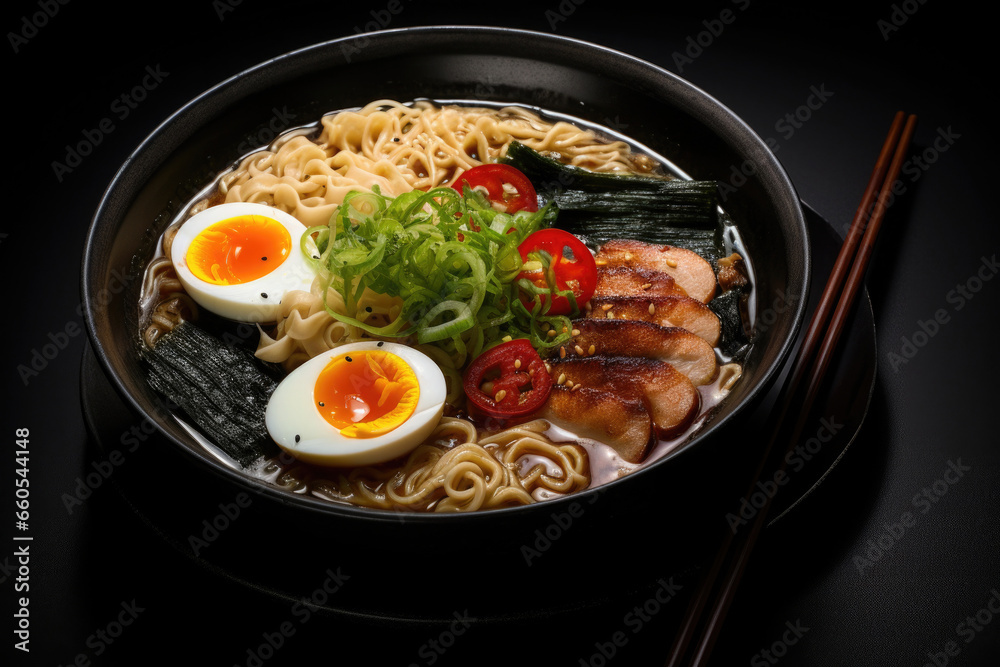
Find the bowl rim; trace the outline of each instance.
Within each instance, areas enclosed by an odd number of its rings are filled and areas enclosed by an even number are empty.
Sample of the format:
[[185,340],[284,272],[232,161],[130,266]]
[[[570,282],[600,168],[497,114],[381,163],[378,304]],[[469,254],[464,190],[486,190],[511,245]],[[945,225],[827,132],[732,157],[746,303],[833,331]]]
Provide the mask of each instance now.
[[[357,33],[296,48],[244,69],[198,93],[159,123],[129,154],[100,197],[85,238],[81,285],[85,325],[93,352],[111,385],[131,410],[151,420],[158,433],[196,462],[227,481],[259,496],[317,515],[372,522],[431,524],[469,519],[505,521],[512,515],[556,511],[570,503],[584,501],[593,496],[620,489],[624,480],[655,474],[658,467],[691,451],[694,444],[722,430],[767,391],[789,358],[804,318],[812,269],[809,233],[798,193],[783,166],[761,137],[727,106],[696,85],[658,65],[625,52],[582,39],[518,28],[471,25],[428,25]],[[801,241],[802,284],[788,286],[802,296],[795,301],[792,325],[773,362],[762,370],[753,387],[733,410],[703,427],[676,452],[638,469],[624,477],[562,497],[528,505],[471,512],[447,513],[410,512],[361,507],[293,493],[261,481],[246,473],[242,474],[174,437],[156,422],[163,415],[150,415],[127,389],[109,357],[98,334],[94,298],[97,293],[89,278],[96,269],[92,250],[102,232],[104,220],[138,160],[182,118],[208,103],[212,98],[234,88],[239,82],[314,53],[363,40],[384,43],[452,34],[465,36],[516,37],[611,58],[685,91],[687,103],[712,109],[729,129],[724,138],[751,156],[759,174],[763,165],[778,190],[790,196],[793,206],[791,212]]]

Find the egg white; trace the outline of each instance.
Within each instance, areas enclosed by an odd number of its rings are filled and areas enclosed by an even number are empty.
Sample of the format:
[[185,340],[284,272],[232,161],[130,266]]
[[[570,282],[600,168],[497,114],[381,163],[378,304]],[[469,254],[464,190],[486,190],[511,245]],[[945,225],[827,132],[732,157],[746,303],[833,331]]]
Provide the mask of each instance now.
[[[341,345],[313,358],[296,369],[281,381],[270,398],[265,414],[265,425],[273,440],[284,450],[303,461],[322,465],[342,467],[368,465],[387,461],[408,453],[428,438],[441,419],[446,395],[446,381],[440,368],[426,354],[405,345],[385,342],[380,345],[373,341]],[[398,356],[413,369],[419,384],[419,395],[415,410],[404,422],[388,433],[370,438],[345,437],[321,415],[314,399],[313,392],[318,376],[332,359],[360,350],[381,350]]]
[[[225,203],[204,209],[184,222],[176,233],[171,246],[171,260],[181,284],[200,307],[225,318],[242,322],[275,322],[279,317],[281,299],[286,292],[293,290],[309,290],[315,275],[302,253],[300,243],[306,227],[294,217],[277,208],[257,203]],[[246,215],[254,215],[270,218],[282,224],[291,236],[292,246],[287,257],[269,273],[257,279],[240,284],[218,285],[203,281],[193,273],[187,262],[187,251],[195,237],[208,227],[223,220]]]

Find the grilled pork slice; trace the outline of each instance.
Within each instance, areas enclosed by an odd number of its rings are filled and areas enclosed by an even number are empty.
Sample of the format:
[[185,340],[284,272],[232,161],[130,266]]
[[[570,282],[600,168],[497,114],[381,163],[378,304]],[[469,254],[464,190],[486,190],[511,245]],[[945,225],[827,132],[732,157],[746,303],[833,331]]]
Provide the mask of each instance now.
[[545,405],[537,416],[571,432],[577,436],[602,442],[612,447],[624,460],[634,463],[640,462],[647,454],[654,438],[652,419],[645,402],[640,398],[621,395],[593,388],[583,387],[573,390],[565,386],[554,386]]
[[639,297],[629,296],[620,297],[594,297],[589,301],[590,309],[586,317],[594,319],[637,320],[657,324],[663,327],[677,327],[685,329],[695,334],[712,346],[718,343],[721,333],[721,323],[717,315],[705,304],[689,297],[679,296]]
[[579,319],[573,321],[574,336],[568,345],[563,346],[568,356],[621,356],[638,357],[666,362],[682,373],[696,386],[709,383],[715,376],[717,363],[714,349],[709,343],[687,330],[675,327],[670,328],[635,320]]
[[599,297],[613,296],[687,296],[686,292],[681,288],[670,274],[663,272],[625,266],[599,267],[597,277],[597,281],[594,295]]
[[591,388],[606,391],[617,396],[641,399],[648,408],[656,434],[663,439],[680,434],[698,414],[701,402],[699,392],[687,377],[666,362],[638,357],[594,357],[585,358],[577,357],[551,361],[552,375],[563,387],[575,387],[578,383],[582,388]]
[[603,244],[595,255],[595,259],[599,267],[619,267],[624,266],[670,274],[688,296],[703,303],[709,302],[716,293],[717,281],[713,268],[709,262],[693,251],[672,246],[651,244],[632,240],[612,240]]

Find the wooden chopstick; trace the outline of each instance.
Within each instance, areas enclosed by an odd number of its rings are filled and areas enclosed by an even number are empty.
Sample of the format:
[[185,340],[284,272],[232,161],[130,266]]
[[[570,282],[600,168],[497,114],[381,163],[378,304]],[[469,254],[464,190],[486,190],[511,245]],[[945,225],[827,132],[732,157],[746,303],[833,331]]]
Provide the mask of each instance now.
[[[746,498],[767,469],[784,470],[786,454],[794,447],[802,433],[862,283],[888,204],[890,190],[898,177],[915,128],[916,116],[910,115],[904,124],[904,112],[898,112],[895,116],[855,215],[812,317],[788,377],[779,396],[779,407],[769,425],[769,437]],[[667,667],[694,666],[705,665],[710,655],[760,532],[765,524],[773,499],[772,495],[757,513],[749,527],[739,532],[727,532],[716,556],[691,600],[667,661]],[[778,460],[774,460],[775,444],[781,440],[785,443]],[[706,617],[702,617],[711,594],[717,588],[713,604]],[[787,421],[793,407],[798,415],[790,430]],[[689,651],[700,623],[702,633]],[[691,661],[683,662],[690,652]]]

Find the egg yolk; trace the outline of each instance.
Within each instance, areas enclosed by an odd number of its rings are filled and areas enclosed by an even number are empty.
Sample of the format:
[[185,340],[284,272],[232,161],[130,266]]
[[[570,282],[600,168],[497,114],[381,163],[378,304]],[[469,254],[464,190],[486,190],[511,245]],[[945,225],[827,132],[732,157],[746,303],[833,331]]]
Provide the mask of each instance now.
[[375,437],[390,432],[406,421],[415,411],[419,395],[419,385],[413,369],[399,356],[379,350],[366,350],[353,352],[333,359],[318,376],[314,389],[314,400],[318,409],[326,421],[339,430],[342,436],[356,438]]
[[186,255],[186,261],[193,274],[202,281],[217,285],[229,285],[249,282],[268,274],[280,265],[289,254],[292,244],[291,235],[281,223],[268,217],[255,215],[244,215],[221,221],[206,228],[192,240]]

